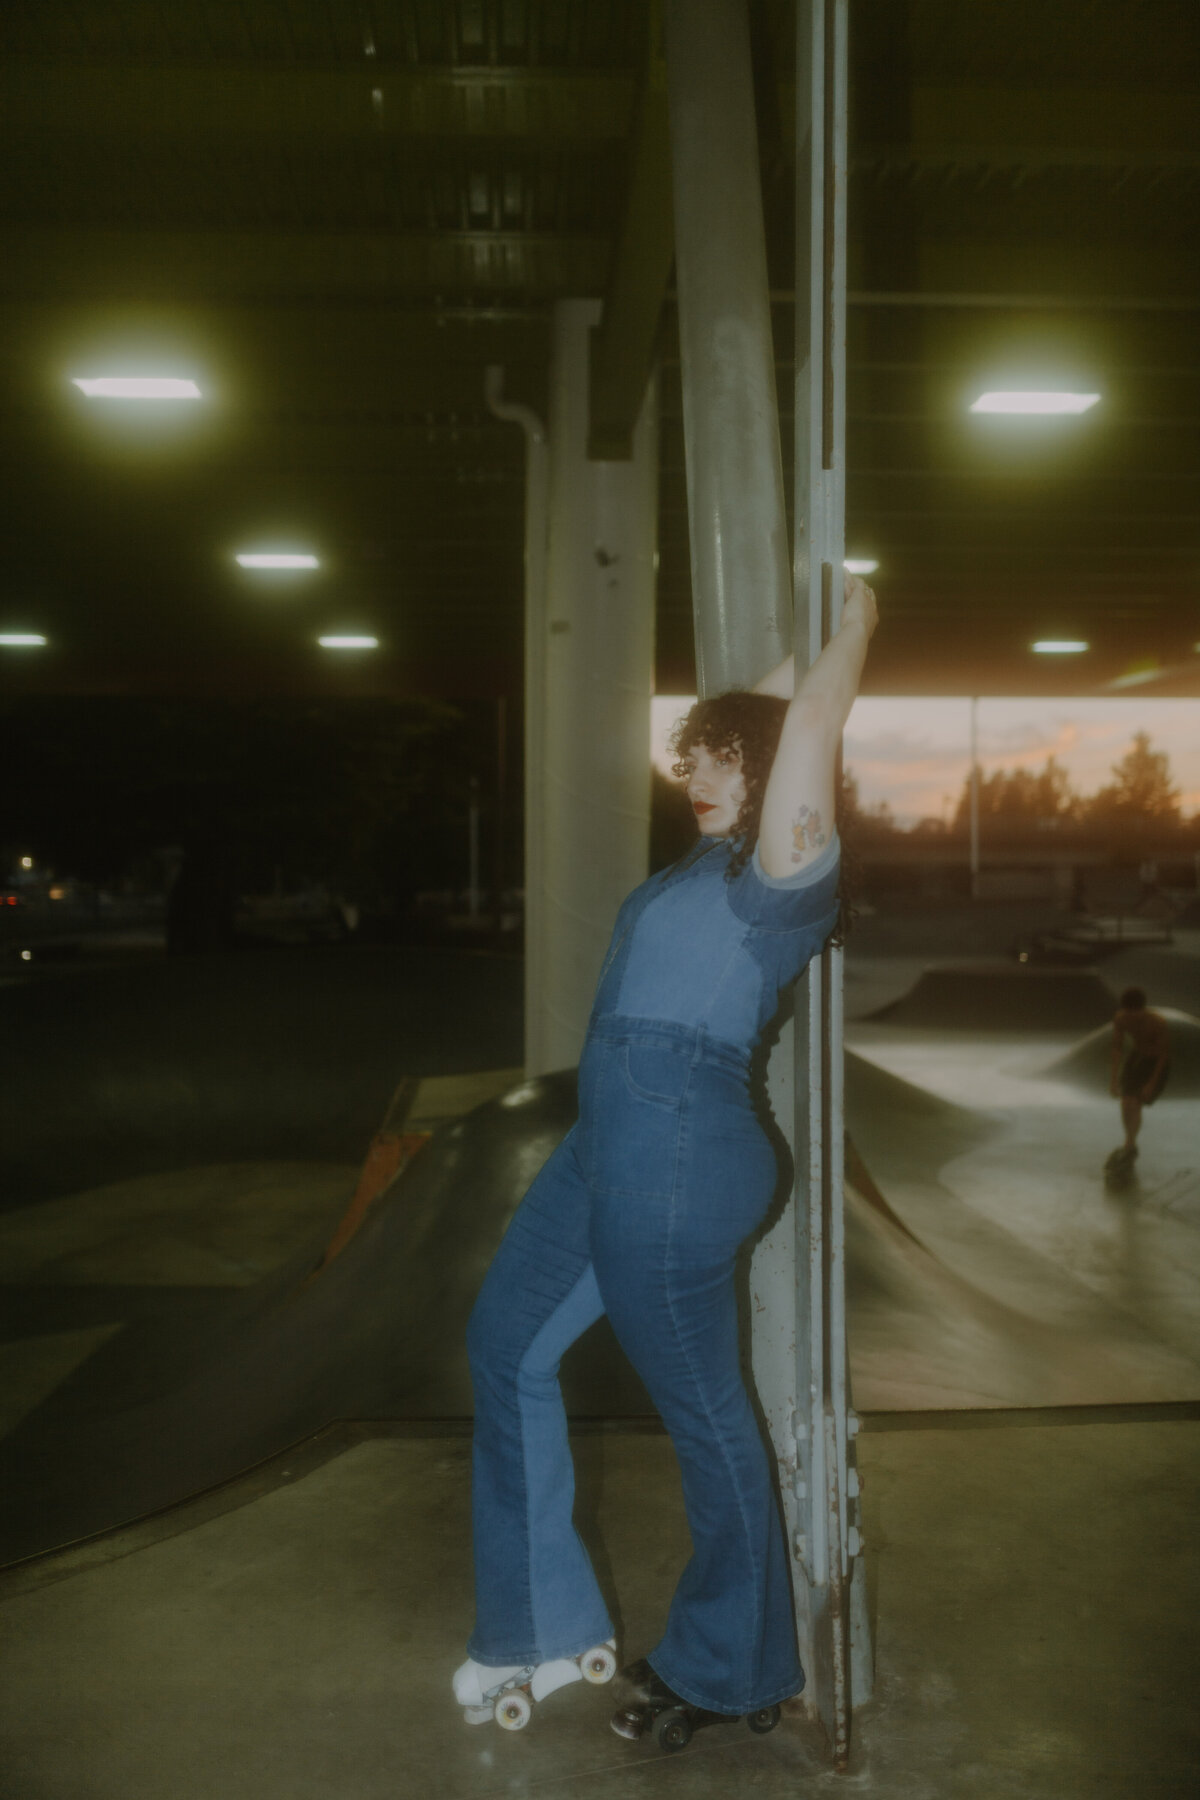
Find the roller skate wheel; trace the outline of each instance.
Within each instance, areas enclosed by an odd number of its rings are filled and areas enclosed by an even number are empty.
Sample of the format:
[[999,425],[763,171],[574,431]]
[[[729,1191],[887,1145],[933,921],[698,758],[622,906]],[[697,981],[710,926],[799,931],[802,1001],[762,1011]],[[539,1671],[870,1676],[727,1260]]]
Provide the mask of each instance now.
[[670,1708],[659,1715],[654,1726],[654,1736],[659,1749],[668,1754],[682,1751],[690,1741],[692,1736],[691,1724],[682,1708]]
[[497,1724],[503,1729],[510,1731],[522,1730],[528,1723],[532,1712],[531,1702],[523,1692],[516,1690],[503,1695],[495,1702],[494,1715]]
[[752,1732],[762,1735],[773,1731],[780,1722],[781,1710],[777,1704],[756,1711],[746,1716],[746,1724]]
[[585,1681],[595,1685],[604,1685],[611,1681],[616,1673],[617,1665],[615,1654],[609,1646],[602,1645],[589,1650],[580,1660],[580,1668]]
[[466,1723],[473,1726],[489,1723],[493,1717],[493,1708],[490,1703],[475,1705],[464,1705],[462,1709]]

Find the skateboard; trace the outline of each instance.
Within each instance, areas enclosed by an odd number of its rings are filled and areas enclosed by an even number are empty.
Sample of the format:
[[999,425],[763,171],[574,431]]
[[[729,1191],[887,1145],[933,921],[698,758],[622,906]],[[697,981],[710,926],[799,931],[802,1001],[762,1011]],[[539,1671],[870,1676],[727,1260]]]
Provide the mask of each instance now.
[[1136,1147],[1121,1146],[1110,1154],[1104,1165],[1104,1176],[1106,1185],[1111,1189],[1118,1190],[1130,1187],[1135,1177],[1135,1165],[1138,1152]]

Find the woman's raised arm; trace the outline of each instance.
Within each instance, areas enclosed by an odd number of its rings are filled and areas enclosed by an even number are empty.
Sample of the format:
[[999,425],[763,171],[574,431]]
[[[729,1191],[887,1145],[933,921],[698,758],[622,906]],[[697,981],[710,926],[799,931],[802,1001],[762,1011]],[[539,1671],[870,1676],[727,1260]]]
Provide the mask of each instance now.
[[784,877],[818,857],[835,829],[837,759],[844,725],[857,691],[869,642],[878,619],[874,592],[856,575],[847,579],[841,626],[794,690],[794,665],[791,657],[758,683],[755,690],[790,700],[763,802],[758,848],[763,869],[771,876]]

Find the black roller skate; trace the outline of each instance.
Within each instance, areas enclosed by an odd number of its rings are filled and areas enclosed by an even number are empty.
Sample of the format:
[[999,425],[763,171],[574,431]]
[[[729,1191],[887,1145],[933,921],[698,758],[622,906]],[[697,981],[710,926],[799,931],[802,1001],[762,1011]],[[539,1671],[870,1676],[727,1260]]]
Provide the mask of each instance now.
[[[614,1732],[632,1741],[650,1734],[661,1751],[671,1753],[684,1750],[696,1730],[709,1726],[736,1724],[743,1715],[717,1712],[689,1703],[671,1690],[643,1658],[620,1672],[618,1692],[628,1696],[628,1703],[612,1716],[611,1725]],[[774,1705],[744,1716],[750,1730],[761,1735],[772,1731],[780,1721],[780,1706]]]

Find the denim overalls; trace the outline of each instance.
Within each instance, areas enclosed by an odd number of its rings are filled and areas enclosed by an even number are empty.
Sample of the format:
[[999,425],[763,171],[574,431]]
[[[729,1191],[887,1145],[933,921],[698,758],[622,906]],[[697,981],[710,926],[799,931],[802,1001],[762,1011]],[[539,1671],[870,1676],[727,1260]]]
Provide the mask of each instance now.
[[579,1120],[542,1169],[516,1212],[484,1282],[467,1331],[476,1405],[473,1472],[473,1518],[477,1615],[468,1654],[483,1665],[514,1665],[574,1656],[614,1633],[573,1517],[574,1477],[557,1369],[568,1346],[604,1312],[665,1422],[679,1460],[693,1552],[674,1595],[664,1636],[648,1661],[682,1699],[716,1711],[744,1714],[799,1692],[804,1680],[797,1656],[787,1555],[766,1452],[740,1373],[734,1268],[739,1245],[761,1222],[776,1186],[776,1158],[751,1106],[749,1057],[785,988],[820,949],[837,919],[838,842],[795,876],[769,878],[755,856],[731,882],[725,879],[732,843],[703,840],[680,864],[636,888],[622,906],[601,977],[579,1071]]

